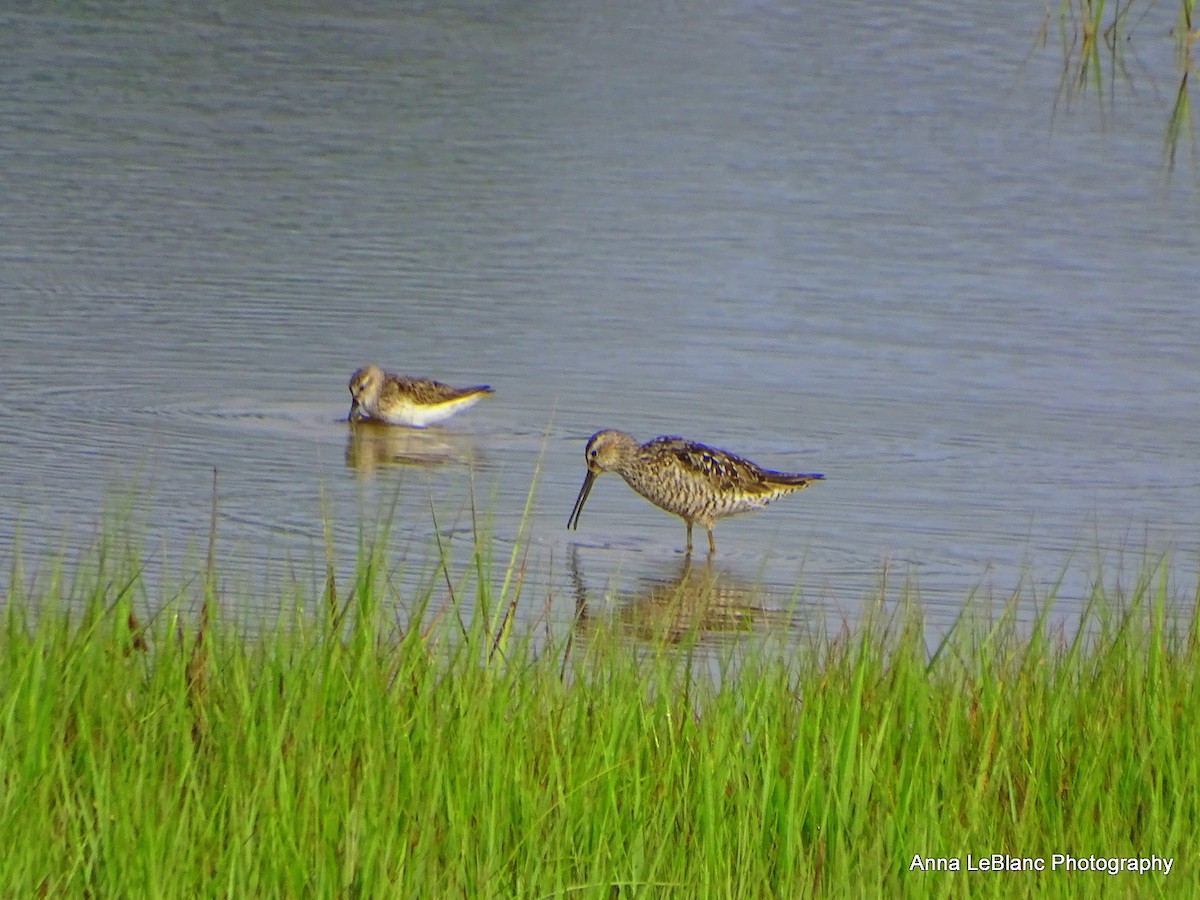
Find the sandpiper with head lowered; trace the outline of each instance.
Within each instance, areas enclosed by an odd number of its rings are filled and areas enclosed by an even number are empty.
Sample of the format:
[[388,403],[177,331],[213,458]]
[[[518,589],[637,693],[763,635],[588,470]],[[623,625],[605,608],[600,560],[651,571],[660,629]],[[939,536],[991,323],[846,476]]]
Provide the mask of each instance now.
[[348,418],[352,422],[368,419],[390,424],[420,427],[437,423],[474,404],[485,395],[493,392],[489,386],[481,385],[464,388],[456,388],[430,379],[412,378],[385,372],[377,365],[367,365],[357,370],[350,379],[349,386],[352,402]]
[[678,437],[661,436],[640,445],[632,435],[616,430],[604,430],[592,435],[587,444],[584,455],[588,470],[568,522],[568,528],[577,528],[582,510],[597,475],[606,471],[619,473],[633,490],[657,506],[684,519],[687,526],[687,552],[692,551],[692,524],[699,521],[708,530],[709,552],[714,552],[713,527],[716,519],[764,507],[774,499],[805,487],[824,476],[820,474],[798,474],[766,470],[736,455]]

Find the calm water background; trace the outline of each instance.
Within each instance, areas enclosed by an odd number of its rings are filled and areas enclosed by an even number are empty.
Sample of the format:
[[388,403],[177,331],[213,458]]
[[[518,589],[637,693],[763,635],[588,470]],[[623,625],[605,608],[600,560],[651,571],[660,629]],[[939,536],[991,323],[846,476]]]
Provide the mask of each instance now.
[[[1175,82],[1170,8],[1151,8],[1127,48],[1133,81],[1103,114],[1085,100],[1051,118],[1063,63],[1056,47],[1035,48],[1043,5],[1026,0],[981,4],[930,1],[910,4],[644,4],[543,3],[59,4],[0,14],[0,543],[6,582],[15,538],[29,576],[52,553],[84,547],[114,494],[133,483],[148,556],[172,572],[204,554],[213,467],[219,471],[221,560],[245,605],[263,602],[262,584],[321,578],[323,517],[347,572],[362,523],[397,498],[390,552],[402,587],[428,579],[437,530],[456,562],[467,559],[472,501],[496,538],[498,570],[508,561],[532,485],[522,615],[570,620],[577,595],[618,587],[626,601],[680,572],[684,527],[606,475],[597,485],[576,534],[563,527],[583,477],[583,441],[601,427],[698,438],[776,468],[825,472],[827,482],[717,528],[719,572],[851,619],[883,576],[914,579],[933,624],[949,622],[974,588],[1001,599],[1021,584],[1078,599],[1092,578],[1129,583],[1146,556],[1171,550],[1174,591],[1192,595],[1200,543],[1199,209],[1191,171],[1164,178],[1161,143]],[[350,371],[372,359],[398,371],[496,387],[496,394],[443,428],[421,433],[369,430],[353,441],[344,420]]]

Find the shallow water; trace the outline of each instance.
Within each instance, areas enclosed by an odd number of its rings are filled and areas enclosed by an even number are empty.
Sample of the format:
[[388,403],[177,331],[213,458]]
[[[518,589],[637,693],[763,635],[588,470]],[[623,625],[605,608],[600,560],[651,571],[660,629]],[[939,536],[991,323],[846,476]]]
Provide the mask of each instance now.
[[[717,563],[729,578],[851,620],[882,579],[914,579],[933,625],[950,621],[974,588],[1001,598],[1021,584],[1077,600],[1098,570],[1128,583],[1145,556],[1171,550],[1174,588],[1191,596],[1200,534],[1200,368],[1195,276],[1200,217],[1190,173],[1164,180],[1160,143],[1173,92],[1169,9],[1150,13],[1131,46],[1138,85],[1102,117],[1084,102],[1051,115],[1062,66],[1057,49],[1036,49],[1042,6],[1014,0],[977,9],[943,1],[873,8],[714,4],[646,10],[578,4],[484,6],[309,3],[285,10],[235,3],[206,9],[81,7],[2,14],[0,37],[0,264],[4,389],[0,398],[0,539],[31,560],[86,544],[103,509],[132,481],[149,553],[173,566],[204,554],[213,468],[218,471],[221,548],[229,579],[323,578],[324,519],[347,570],[366,521],[396,502],[391,541],[399,583],[419,584],[439,554],[430,510],[456,564],[467,557],[473,505],[496,540],[499,571],[525,523],[521,615],[572,618],[581,593],[633,607],[647,584],[671,583],[682,563],[683,524],[640,500],[613,475],[599,479],[576,533],[564,526],[583,475],[583,442],[600,427],[686,435],[780,469],[824,472],[828,480],[757,513],[717,524]],[[441,428],[416,433],[346,427],[348,375],[365,361],[458,384],[491,383],[497,393]]]

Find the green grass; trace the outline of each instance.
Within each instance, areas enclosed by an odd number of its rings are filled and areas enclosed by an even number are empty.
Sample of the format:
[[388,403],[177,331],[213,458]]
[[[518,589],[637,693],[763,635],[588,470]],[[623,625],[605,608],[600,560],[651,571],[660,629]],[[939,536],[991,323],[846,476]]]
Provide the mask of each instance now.
[[[582,631],[514,626],[512,587],[516,553],[505,572],[491,573],[489,541],[479,537],[463,570],[482,574],[472,610],[436,611],[461,572],[432,573],[427,596],[398,598],[375,540],[364,540],[351,585],[327,577],[323,596],[299,589],[269,600],[286,612],[248,629],[222,616],[216,559],[180,581],[177,598],[150,617],[137,553],[113,552],[110,540],[73,569],[53,565],[34,579],[13,564],[0,644],[0,896],[573,897],[680,897],[1194,895],[1199,886],[1200,702],[1195,617],[1173,615],[1161,569],[1116,598],[1098,586],[1077,628],[1051,630],[1050,598],[1035,623],[1020,623],[1015,602],[984,624],[967,613],[932,655],[917,603],[881,596],[864,626],[828,637],[783,641],[751,639],[719,649],[714,678],[672,629],[670,640],[630,642],[597,617]],[[1172,857],[1171,875],[1049,871],[1054,854]],[[1044,858],[1047,872],[910,872],[912,857],[977,858],[995,853]]]
[[[1106,108],[1115,108],[1118,82],[1132,91],[1135,86],[1134,72],[1140,67],[1126,65],[1126,46],[1138,46],[1132,43],[1153,4],[1132,0],[1122,3],[1107,3],[1103,0],[1061,0],[1057,6],[1057,28],[1063,63],[1062,73],[1054,103],[1053,115],[1061,104],[1066,107],[1091,94],[1103,123]],[[1171,30],[1175,46],[1177,81],[1174,86],[1173,98],[1164,133],[1163,158],[1168,174],[1174,171],[1181,146],[1189,150],[1193,171],[1197,168],[1196,137],[1191,113],[1189,81],[1196,66],[1196,47],[1200,32],[1195,14],[1195,0],[1175,0],[1178,12],[1175,26]],[[1048,41],[1054,9],[1048,4],[1038,40],[1044,46]]]

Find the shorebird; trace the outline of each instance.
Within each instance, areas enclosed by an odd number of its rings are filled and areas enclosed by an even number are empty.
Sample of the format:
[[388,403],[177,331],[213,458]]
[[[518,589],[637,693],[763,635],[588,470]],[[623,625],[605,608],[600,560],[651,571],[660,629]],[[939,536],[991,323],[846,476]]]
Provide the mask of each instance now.
[[692,523],[699,521],[708,531],[709,553],[714,552],[713,528],[715,519],[764,507],[776,498],[800,489],[825,476],[818,474],[798,474],[766,470],[747,460],[730,453],[678,437],[660,436],[640,445],[632,435],[616,430],[601,430],[589,439],[584,453],[588,470],[568,522],[568,528],[577,528],[582,510],[596,477],[605,470],[619,473],[633,490],[657,506],[684,519],[687,526],[687,552],[692,550]]
[[385,372],[376,365],[367,365],[357,370],[350,379],[349,386],[352,401],[348,418],[352,423],[367,418],[390,424],[422,427],[442,421],[475,403],[486,394],[494,393],[489,386],[481,385],[465,388],[456,388],[433,380],[407,377]]

